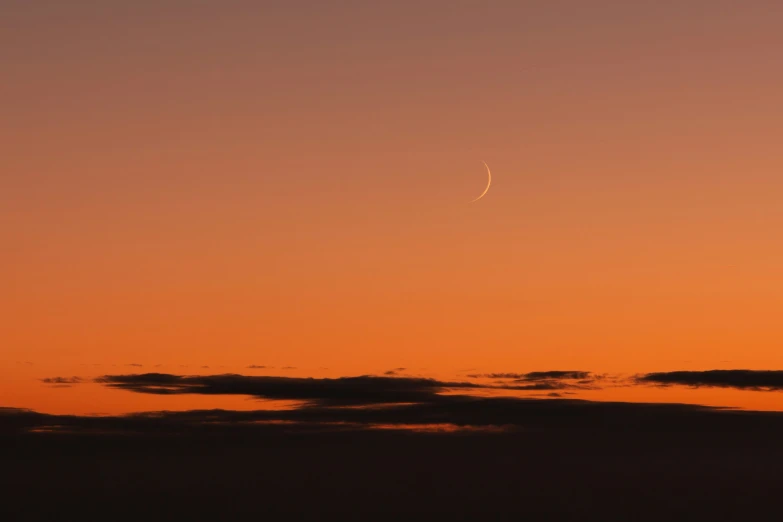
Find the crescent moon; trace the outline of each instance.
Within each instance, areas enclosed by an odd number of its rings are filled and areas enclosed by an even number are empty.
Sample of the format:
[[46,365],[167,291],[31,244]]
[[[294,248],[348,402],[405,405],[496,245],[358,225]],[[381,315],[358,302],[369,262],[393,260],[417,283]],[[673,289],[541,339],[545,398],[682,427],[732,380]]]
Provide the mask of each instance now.
[[488,191],[490,187],[491,183],[491,173],[489,168],[485,161],[483,162],[486,168],[488,176],[488,183],[486,187],[482,193],[477,198],[472,201],[471,202],[471,203],[477,201],[483,197]]

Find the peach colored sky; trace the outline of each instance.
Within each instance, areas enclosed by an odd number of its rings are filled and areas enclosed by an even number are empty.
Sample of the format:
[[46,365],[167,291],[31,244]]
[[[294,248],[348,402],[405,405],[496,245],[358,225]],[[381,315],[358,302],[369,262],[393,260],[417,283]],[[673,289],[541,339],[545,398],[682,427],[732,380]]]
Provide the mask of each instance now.
[[[171,371],[183,364],[239,371],[249,364],[296,366],[311,375],[353,375],[401,366],[449,376],[467,368],[501,371],[572,369],[625,373],[710,368],[783,369],[783,275],[783,177],[781,93],[783,89],[783,5],[776,2],[688,1],[669,3],[606,1],[329,3],[315,2],[26,2],[11,0],[0,5],[0,61],[3,65],[0,176],[0,403],[53,411],[61,403],[36,380],[55,375],[79,375],[83,365],[163,364]],[[776,395],[721,392],[722,403],[775,408]],[[61,408],[93,412],[90,394],[69,390],[73,399]],[[486,183],[482,159],[493,169],[493,186],[481,201],[469,205]],[[108,398],[100,411],[126,409]]]

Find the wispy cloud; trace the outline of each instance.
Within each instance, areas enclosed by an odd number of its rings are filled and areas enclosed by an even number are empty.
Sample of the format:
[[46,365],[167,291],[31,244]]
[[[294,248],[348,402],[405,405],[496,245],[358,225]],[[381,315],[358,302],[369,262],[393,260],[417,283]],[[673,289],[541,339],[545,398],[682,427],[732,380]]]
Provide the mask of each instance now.
[[468,375],[469,378],[478,379],[493,379],[501,381],[506,388],[521,390],[557,390],[569,388],[584,389],[591,389],[597,387],[597,382],[604,377],[587,371],[567,370],[554,370],[552,371],[541,371],[524,373],[504,372],[473,374]]
[[84,382],[82,378],[74,376],[75,377],[57,377],[45,378],[40,381],[47,384],[62,385],[67,385],[78,384]]
[[384,375],[389,376],[393,376],[398,375],[402,372],[403,372],[408,369],[404,367],[397,367],[399,368],[394,368],[384,372]]

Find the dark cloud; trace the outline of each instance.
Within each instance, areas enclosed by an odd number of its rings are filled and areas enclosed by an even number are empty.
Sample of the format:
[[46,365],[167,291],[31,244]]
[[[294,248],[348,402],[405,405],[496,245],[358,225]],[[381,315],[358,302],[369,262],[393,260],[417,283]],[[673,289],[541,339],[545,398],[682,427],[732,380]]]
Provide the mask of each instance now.
[[497,373],[473,374],[467,376],[471,378],[482,379],[494,379],[504,381],[510,381],[500,384],[504,388],[527,391],[574,389],[593,389],[597,387],[597,381],[603,377],[584,371],[568,370],[570,371],[545,371],[522,373],[507,372]]
[[158,373],[125,375],[106,375],[95,380],[109,387],[136,392],[165,395],[176,394],[237,395],[247,395],[265,399],[303,400],[321,404],[365,404],[419,401],[429,399],[438,393],[453,388],[482,388],[477,384],[462,382],[446,382],[422,378],[401,378],[370,376],[346,377],[332,379],[324,378],[320,379],[270,376],[249,376],[232,374],[207,376],[182,376]]
[[[779,426],[783,434],[783,415],[733,411],[677,404],[634,404],[562,399],[563,389],[601,378],[585,372],[537,372],[505,384],[482,384],[409,377],[367,376],[332,378],[302,378],[275,376],[221,375],[186,376],[160,373],[107,375],[94,380],[108,387],[137,393],[158,394],[244,395],[264,399],[296,401],[297,406],[279,410],[162,412],[110,417],[49,416],[23,410],[3,410],[5,431],[24,430],[111,433],[184,433],[227,430],[275,432],[325,430],[366,430],[374,427],[417,426],[500,427],[504,430],[604,431],[609,430],[703,430],[734,429],[734,424],[751,422],[760,429]],[[722,370],[707,372],[673,372],[642,375],[634,381],[643,383],[724,386],[753,389],[783,389],[783,372],[756,372],[748,370]],[[494,397],[476,396],[475,391],[504,389],[549,392],[545,398]],[[43,381],[55,385],[85,382],[77,378],[54,377]]]
[[648,373],[637,377],[637,382],[645,384],[670,385],[685,385],[695,387],[705,386],[710,387],[719,387],[763,391],[778,391],[783,390],[783,370],[757,370],[737,369],[733,370],[682,371]]
[[[559,390],[576,387],[575,385],[553,380],[548,381],[544,381],[525,384],[515,384],[498,386],[498,388],[525,391]],[[525,382],[523,381],[514,381],[517,382]]]
[[75,377],[59,377],[45,378],[41,380],[43,382],[47,384],[66,385],[82,383],[83,379],[79,377],[73,376]]
[[382,376],[366,376],[316,379],[276,376],[258,376],[233,374],[194,376],[185,376],[160,373],[99,376],[95,381],[110,387],[134,392],[164,395],[183,394],[228,395],[246,395],[262,399],[299,400],[324,405],[344,405],[381,404],[425,401],[445,391],[462,389],[469,393],[473,390],[558,391],[569,389],[593,389],[596,378],[574,380],[593,375],[586,372],[535,372],[511,381],[490,383],[453,382],[424,378],[402,377],[396,376],[406,368],[399,367],[388,371]]
[[591,376],[591,372],[581,371],[546,371],[544,372],[529,372],[524,375],[524,380],[563,379],[587,379]]
[[487,373],[483,374],[470,374],[466,376],[472,378],[479,378],[502,379],[519,379],[524,378],[526,374],[520,373]]
[[249,365],[245,368],[252,369],[264,369],[268,366],[251,364],[252,365]]
[[126,366],[133,367],[143,367],[143,365],[142,364],[134,363],[128,363],[130,364],[126,364]]
[[[139,393],[162,394],[246,395],[259,398],[296,401],[296,405],[285,409],[247,411],[201,410],[178,412],[156,412],[104,417],[44,415],[24,410],[7,410],[0,418],[0,432],[13,434],[26,432],[83,434],[168,435],[229,434],[368,431],[379,428],[396,429],[446,427],[459,429],[542,433],[610,436],[631,431],[650,434],[663,430],[708,433],[739,429],[778,430],[783,435],[783,415],[754,412],[741,412],[678,404],[637,404],[589,401],[559,398],[556,379],[542,377],[501,388],[547,391],[553,392],[546,398],[493,397],[475,396],[477,390],[496,389],[500,386],[419,378],[368,376],[333,378],[302,378],[271,376],[219,375],[186,376],[158,373],[124,375],[106,375],[95,380],[108,387]],[[582,376],[568,374],[573,380]]]
[[426,378],[396,377],[398,369],[388,371],[384,376],[367,376],[318,379],[274,376],[251,376],[232,374],[204,376],[185,376],[157,373],[122,375],[108,375],[99,378],[95,381],[114,388],[136,392],[165,395],[181,394],[230,395],[247,395],[264,399],[299,400],[322,404],[354,404],[393,403],[429,400],[443,391],[460,389],[467,390],[490,389],[524,391],[556,391],[571,388],[588,388],[589,384],[582,382],[571,383],[555,379],[548,379],[538,376],[530,380],[518,379],[510,383],[486,384],[441,381]]
[[591,372],[581,371],[545,371],[543,372],[515,373],[504,372],[506,373],[496,373],[472,374],[467,376],[471,378],[509,379],[529,381],[552,379],[587,379],[591,377]]

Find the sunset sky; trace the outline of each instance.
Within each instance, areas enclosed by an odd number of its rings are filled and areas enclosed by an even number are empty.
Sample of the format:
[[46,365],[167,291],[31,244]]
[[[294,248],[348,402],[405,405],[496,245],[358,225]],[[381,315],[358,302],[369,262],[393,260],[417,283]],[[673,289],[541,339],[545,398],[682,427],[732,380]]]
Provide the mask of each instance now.
[[[198,408],[258,409],[259,402],[240,395],[153,395],[90,381],[96,377],[154,372],[176,375],[240,374],[315,378],[389,374],[464,382],[494,382],[486,374],[580,370],[602,376],[600,386],[567,388],[573,397],[601,400],[678,402],[783,410],[780,391],[642,384],[633,377],[652,372],[783,369],[783,175],[783,66],[783,2],[718,0],[658,2],[552,0],[479,2],[163,1],[153,2],[0,0],[0,144],[0,406],[79,414]],[[492,187],[477,203],[487,181],[483,161],[492,169]],[[80,377],[80,382],[43,383],[42,379]]]

